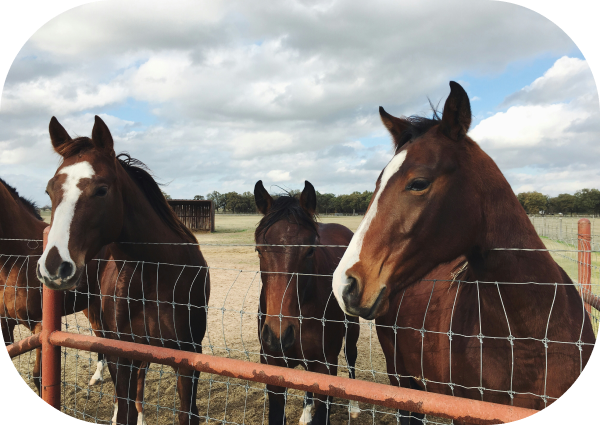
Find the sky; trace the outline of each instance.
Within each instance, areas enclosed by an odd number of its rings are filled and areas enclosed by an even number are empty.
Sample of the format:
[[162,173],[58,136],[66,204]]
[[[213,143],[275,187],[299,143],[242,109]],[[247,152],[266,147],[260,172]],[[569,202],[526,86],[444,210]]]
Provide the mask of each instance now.
[[442,108],[452,79],[463,85],[471,99],[473,121],[469,134],[497,162],[515,192],[536,190],[552,196],[600,186],[598,163],[600,123],[597,89],[586,60],[572,40],[555,24],[535,12],[513,4],[486,1],[364,2],[303,0],[280,2],[254,1],[150,3],[105,1],[83,5],[55,17],[33,34],[15,58],[3,88],[0,106],[0,176],[42,206],[50,203],[43,190],[61,160],[52,150],[48,133],[49,119],[55,115],[72,136],[90,136],[95,114],[103,118],[114,136],[116,152],[127,152],[147,164],[172,198],[189,198],[211,192],[252,191],[257,180],[262,180],[268,190],[301,189],[308,179],[318,191],[338,194],[374,189],[377,176],[392,157],[391,141],[378,116],[379,105],[393,115],[430,115],[429,101]]

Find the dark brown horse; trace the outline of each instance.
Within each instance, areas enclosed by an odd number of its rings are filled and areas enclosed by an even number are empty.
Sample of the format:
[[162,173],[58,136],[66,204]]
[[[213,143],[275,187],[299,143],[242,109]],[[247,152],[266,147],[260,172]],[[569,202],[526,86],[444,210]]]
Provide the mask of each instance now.
[[[64,158],[54,177],[49,181],[47,189],[52,201],[52,223],[47,246],[38,263],[38,277],[49,287],[56,290],[69,290],[79,285],[86,265],[106,246],[105,253],[99,261],[99,295],[90,301],[89,319],[96,334],[115,339],[198,352],[202,351],[201,343],[206,330],[206,309],[210,287],[207,266],[193,235],[178,219],[166,201],[158,185],[142,164],[126,155],[116,156],[110,131],[100,118],[96,116],[91,138],[83,137],[72,139],[53,116],[50,125],[50,136],[54,150]],[[138,420],[138,412],[135,405],[137,372],[142,363],[130,359],[107,356],[109,370],[116,388],[117,403],[114,421],[120,424],[135,424]],[[177,388],[180,399],[179,424],[199,424],[196,396],[199,372],[181,368],[175,371],[178,375]]]
[[[459,84],[450,82],[451,92],[446,101],[442,118],[395,118],[380,108],[381,118],[393,137],[396,153],[379,177],[369,209],[334,274],[333,283],[334,294],[345,311],[368,319],[377,318],[377,324],[407,327],[395,337],[387,328],[379,331],[389,366],[396,365],[398,375],[411,376],[418,388],[464,397],[537,409],[543,408],[560,396],[574,383],[589,359],[595,340],[591,325],[576,287],[547,251],[508,183],[495,163],[467,134],[471,121],[470,99]],[[457,268],[462,270],[459,282],[451,283]],[[458,267],[462,255],[466,260],[464,267]],[[425,278],[445,281],[421,281]]]
[[[41,332],[41,318],[42,314],[41,303],[41,284],[34,273],[37,261],[42,252],[42,246],[41,241],[44,228],[47,226],[39,215],[34,204],[24,198],[19,196],[16,190],[0,178],[0,319],[2,332],[6,346],[13,343],[13,332],[16,324],[22,324],[35,334]],[[37,348],[32,380],[40,392],[41,349]]]
[[[254,192],[257,208],[264,215],[257,227],[255,234],[256,250],[259,254],[262,283],[258,321],[259,337],[261,344],[261,362],[292,368],[301,365],[307,370],[337,376],[338,356],[345,338],[345,352],[350,378],[354,378],[357,353],[357,342],[360,330],[357,317],[349,317],[345,327],[345,316],[333,298],[331,292],[331,275],[344,252],[345,247],[332,247],[327,245],[347,246],[352,237],[352,232],[342,225],[317,223],[315,219],[316,195],[313,185],[307,181],[299,199],[293,196],[280,196],[274,200],[264,188],[262,181],[257,181]],[[305,399],[305,405],[300,424],[328,424],[332,397],[314,395],[308,393]],[[269,395],[269,424],[285,424],[285,388],[267,384]],[[359,414],[358,404],[352,401],[349,407],[352,418]],[[320,321],[325,318],[325,325]]]

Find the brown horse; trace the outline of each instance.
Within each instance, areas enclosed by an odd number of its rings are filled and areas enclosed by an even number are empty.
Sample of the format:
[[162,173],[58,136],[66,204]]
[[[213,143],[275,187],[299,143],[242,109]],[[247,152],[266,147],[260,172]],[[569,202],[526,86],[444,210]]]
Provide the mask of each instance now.
[[[395,118],[380,108],[381,118],[393,137],[396,153],[379,177],[372,201],[366,214],[334,274],[332,290],[345,312],[369,319],[377,318],[377,325],[406,326],[394,340],[394,333],[384,328],[380,332],[388,363],[398,366],[398,375],[412,376],[420,389],[464,397],[537,409],[543,408],[563,394],[574,383],[589,359],[595,340],[591,325],[576,287],[547,251],[508,183],[495,163],[467,134],[471,121],[470,99],[459,84],[450,82],[451,92],[446,101],[442,118]],[[449,272],[456,269],[461,255],[466,259],[459,282],[453,282]],[[431,281],[418,283],[424,276]]]
[[[91,138],[83,137],[72,139],[53,116],[49,129],[53,148],[64,158],[47,187],[52,203],[52,223],[47,246],[38,263],[38,276],[46,286],[56,290],[68,290],[77,287],[87,264],[106,246],[105,253],[99,261],[99,294],[90,301],[89,318],[95,333],[109,338],[198,352],[202,351],[201,343],[206,330],[206,308],[210,289],[208,269],[194,236],[178,219],[166,201],[159,187],[143,164],[125,155],[116,156],[110,131],[103,121],[96,116]],[[139,419],[135,404],[137,387],[136,381],[141,362],[119,357],[107,356],[108,365],[116,390],[117,403],[114,421],[120,424],[135,424]],[[199,372],[189,369],[178,368],[177,388],[180,399],[179,424],[199,424],[196,396]]]
[[[43,231],[47,225],[39,215],[34,204],[26,199],[19,196],[16,190],[0,178],[0,318],[2,332],[6,346],[13,343],[13,332],[16,324],[22,324],[35,334],[41,332],[41,318],[42,314],[41,303],[41,284],[35,275],[36,262],[42,252],[42,246],[41,242]],[[41,349],[37,348],[33,374],[34,383],[40,392],[41,383],[40,377],[41,367]]]
[[[262,181],[257,181],[254,192],[257,208],[264,215],[255,231],[256,250],[259,254],[262,283],[258,320],[259,338],[261,342],[261,362],[292,368],[301,365],[307,370],[337,376],[338,357],[345,337],[345,352],[350,378],[354,378],[357,353],[357,342],[360,330],[357,318],[351,317],[346,321],[345,315],[331,296],[331,276],[352,236],[352,232],[342,225],[317,223],[315,219],[316,197],[314,187],[307,181],[299,199],[292,196],[280,196],[274,200],[264,188]],[[328,424],[332,397],[317,395],[307,394],[300,424]],[[286,423],[285,410],[285,388],[267,384],[269,395],[269,425]],[[357,417],[359,413],[358,404],[351,401],[349,408],[352,417]],[[333,247],[327,245],[340,245],[345,247]],[[320,319],[326,319],[324,326]]]
[[[42,255],[42,246],[41,242],[43,231],[47,225],[38,214],[35,204],[19,195],[15,189],[0,178],[0,317],[5,344],[11,344],[15,325],[21,323],[35,334],[41,332],[42,304],[42,284],[36,276],[37,259]],[[63,316],[81,311],[87,315],[88,300],[83,296],[78,296],[74,292],[66,291],[63,303]],[[41,348],[38,348],[32,373],[35,386],[41,395]],[[103,381],[102,374],[105,363],[103,355],[99,354],[97,368],[90,381],[90,386]],[[89,274],[94,274],[94,264],[90,264]],[[139,393],[138,398],[141,407],[143,393]],[[143,375],[140,379],[143,385]]]

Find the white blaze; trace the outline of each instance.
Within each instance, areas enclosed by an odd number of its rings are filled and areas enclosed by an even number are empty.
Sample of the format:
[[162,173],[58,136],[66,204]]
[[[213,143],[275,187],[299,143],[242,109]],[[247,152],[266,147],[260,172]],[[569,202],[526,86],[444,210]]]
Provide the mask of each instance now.
[[369,209],[360,224],[333,275],[332,285],[333,293],[343,311],[349,314],[346,310],[342,297],[342,290],[347,284],[347,277],[346,272],[359,261],[362,246],[365,235],[377,213],[379,200],[389,180],[398,172],[406,157],[408,151],[404,150],[393,157],[384,170],[382,174],[378,190]]
[[74,263],[70,256],[70,253],[68,248],[71,224],[73,219],[76,204],[79,199],[82,192],[78,187],[80,180],[86,178],[90,178],[94,176],[94,171],[89,162],[84,161],[62,168],[59,174],[66,174],[66,179],[62,186],[63,195],[60,203],[55,210],[52,222],[52,226],[48,236],[48,242],[47,246],[38,262],[42,276],[50,279],[50,275],[45,266],[47,255],[51,248],[56,247],[63,261]]

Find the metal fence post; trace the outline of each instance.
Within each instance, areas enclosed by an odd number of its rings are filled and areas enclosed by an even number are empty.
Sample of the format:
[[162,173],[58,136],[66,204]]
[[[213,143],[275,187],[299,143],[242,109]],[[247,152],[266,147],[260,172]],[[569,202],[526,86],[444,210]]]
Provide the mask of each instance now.
[[[61,404],[60,396],[61,386],[60,376],[61,368],[61,347],[52,345],[49,341],[49,336],[56,330],[60,331],[61,327],[61,319],[62,305],[64,294],[60,291],[55,291],[43,286],[42,332],[42,399],[55,408],[60,410]],[[46,227],[43,236],[43,243],[44,249],[46,248],[47,240],[50,227]]]
[[[590,220],[586,218],[583,218],[578,221],[578,281],[580,285],[580,291],[584,291],[591,292],[591,225]],[[591,318],[591,308],[586,302],[585,307]]]
[[559,220],[559,240],[562,241],[563,241],[562,224],[562,217],[560,217]]

